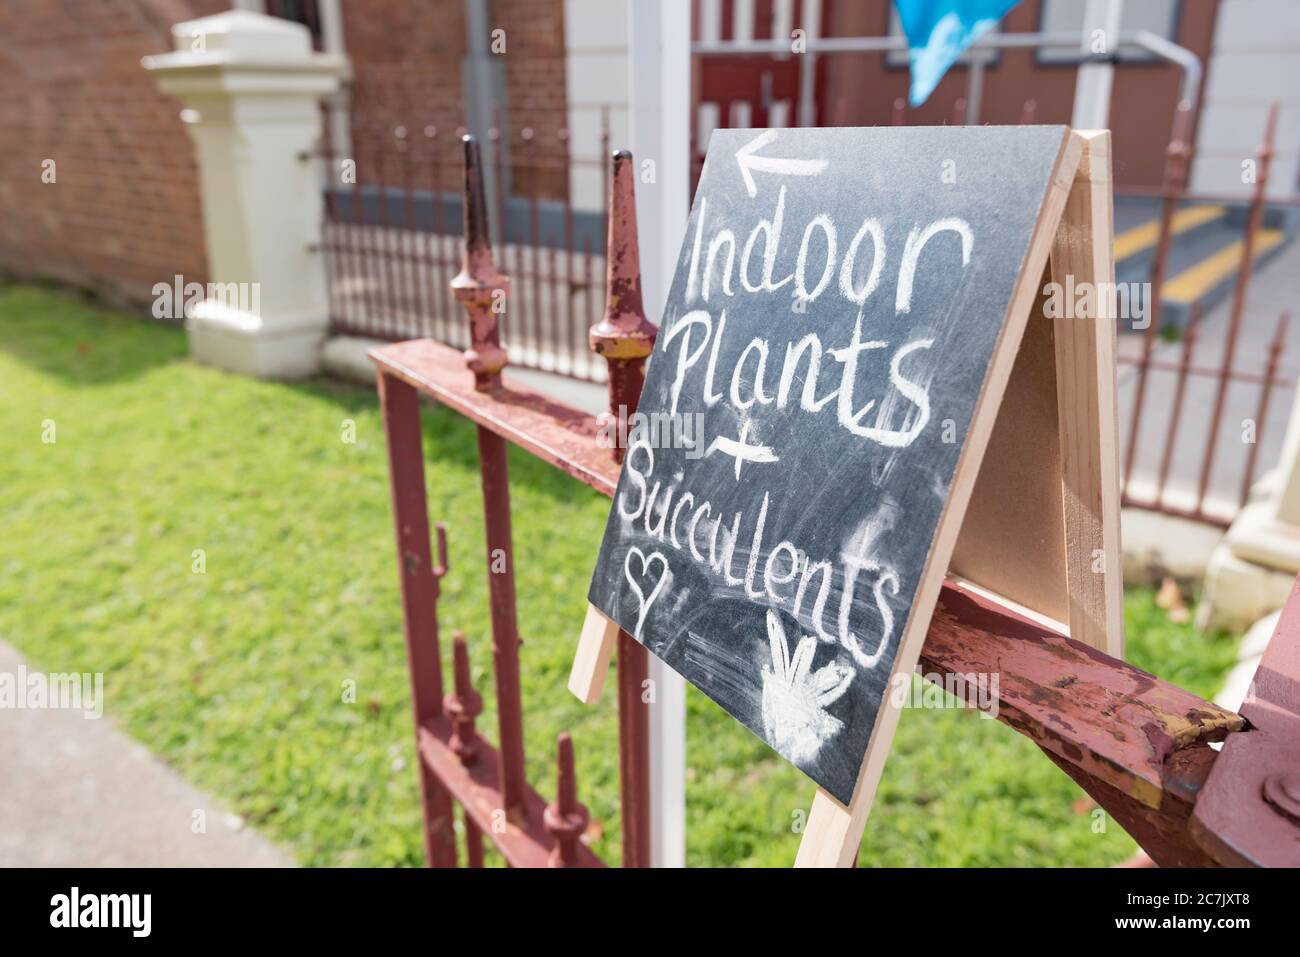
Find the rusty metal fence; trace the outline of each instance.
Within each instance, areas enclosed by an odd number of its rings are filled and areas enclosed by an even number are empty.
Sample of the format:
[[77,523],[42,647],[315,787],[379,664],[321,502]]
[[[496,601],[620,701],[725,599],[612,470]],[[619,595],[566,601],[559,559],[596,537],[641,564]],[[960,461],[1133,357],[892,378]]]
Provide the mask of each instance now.
[[[1242,238],[1227,320],[1218,347],[1218,362],[1198,362],[1197,349],[1206,345],[1202,309],[1195,303],[1177,341],[1161,351],[1176,352],[1176,358],[1157,355],[1158,338],[1169,328],[1163,321],[1164,293],[1177,211],[1188,203],[1233,202],[1233,198],[1194,193],[1187,190],[1192,119],[1185,103],[1176,115],[1174,133],[1166,151],[1165,183],[1161,191],[1158,233],[1150,276],[1149,313],[1138,350],[1120,351],[1118,362],[1133,371],[1133,391],[1128,409],[1123,474],[1124,504],[1226,527],[1247,499],[1258,476],[1259,454],[1275,392],[1295,389],[1295,379],[1280,374],[1280,364],[1287,342],[1290,315],[1285,311],[1274,317],[1246,311],[1266,208],[1271,205],[1296,205],[1265,201],[1278,114],[1276,103],[1270,110],[1254,166],[1255,180],[1242,225]],[[1241,356],[1246,317],[1273,322],[1272,331],[1255,356]],[[1186,412],[1189,382],[1208,382],[1212,397],[1204,422],[1191,421]],[[1239,423],[1224,422],[1232,390],[1254,394],[1253,401],[1238,395],[1248,413]],[[1170,491],[1173,465],[1180,450],[1188,467],[1182,489]],[[1211,482],[1217,470],[1230,471],[1228,487],[1212,497]],[[1223,441],[1240,428],[1237,450]],[[1162,393],[1155,390],[1156,377],[1161,377]]]
[[[453,815],[461,809],[466,863],[483,867],[486,840],[513,866],[602,866],[582,841],[589,815],[578,799],[575,744],[568,734],[558,736],[556,799],[548,804],[525,778],[520,658],[506,448],[508,442],[606,495],[613,495],[619,472],[619,451],[600,447],[600,421],[502,377],[507,361],[493,304],[511,293],[511,285],[493,261],[478,146],[466,138],[466,221],[460,270],[450,287],[463,309],[471,347],[464,352],[429,338],[392,344],[373,350],[387,438],[397,550],[418,754],[427,863],[455,867],[459,858]],[[1300,585],[1257,671],[1253,694],[1238,715],[1023,617],[994,598],[945,582],[921,655],[920,670],[929,676],[999,673],[996,717],[1031,740],[1163,866],[1296,865],[1295,724],[1300,718],[1296,649],[1300,644]],[[421,395],[476,423],[484,503],[498,744],[487,743],[474,724],[483,702],[473,686],[465,641],[453,635],[453,692],[444,697],[438,614],[439,581],[447,574],[446,530],[437,525],[437,560],[431,547],[420,420]],[[588,340],[608,364],[611,409],[636,409],[653,334],[641,307],[631,156],[622,152],[614,157],[605,313]],[[648,664],[646,649],[625,633],[619,634],[617,670],[623,865],[650,864],[648,705],[640,695]],[[507,556],[505,568],[493,567],[496,555]],[[1065,675],[1072,693],[1058,693]],[[974,705],[975,682],[965,686]]]
[[[611,492],[615,465],[608,450],[596,448],[594,420],[518,386],[506,389],[500,374],[506,363],[495,306],[512,294],[513,283],[497,270],[490,244],[484,172],[477,142],[464,137],[464,223],[460,269],[447,286],[465,314],[462,325],[470,346],[464,354],[430,338],[396,344],[373,354],[380,368],[379,386],[387,439],[424,814],[427,861],[433,866],[454,866],[457,860],[452,800],[463,811],[466,860],[470,866],[483,866],[485,835],[510,866],[602,866],[602,862],[580,840],[588,825],[588,811],[578,800],[573,741],[566,732],[557,741],[557,795],[549,805],[526,779],[518,628],[506,441],[555,463],[564,460],[570,473]],[[467,646],[459,633],[453,636],[454,691],[444,697],[437,607],[440,581],[447,572],[445,526],[437,525],[438,559],[434,562],[429,535],[419,410],[421,392],[476,422],[484,504],[498,738],[495,748],[479,735],[474,720],[482,709],[481,697],[471,683]],[[618,643],[620,798],[624,866],[649,866],[649,728],[641,691],[649,669],[645,649],[624,633]],[[635,407],[650,341],[607,355],[611,394]],[[624,289],[626,276],[639,278],[634,219],[612,242],[609,289]],[[633,218],[630,165],[615,169],[616,220]],[[612,342],[628,322],[614,313],[592,327],[608,327]],[[503,568],[493,556],[506,556]]]
[[[458,188],[462,107],[428,96],[436,81],[431,73],[405,68],[367,77],[351,89],[350,149],[345,157],[323,136],[328,188],[324,200],[323,243],[329,279],[332,326],[339,333],[392,341],[426,336],[462,348],[469,344],[468,332],[457,320],[448,284],[457,271],[463,213]],[[586,330],[598,320],[601,308],[607,184],[606,164],[597,156],[572,155],[568,129],[509,125],[497,113],[483,152],[488,215],[499,241],[494,255],[515,281],[504,334],[515,364],[591,381],[604,381],[605,369],[585,347]],[[607,154],[610,134],[607,108],[593,110],[602,154]],[[575,196],[575,175],[600,181],[591,197]]]

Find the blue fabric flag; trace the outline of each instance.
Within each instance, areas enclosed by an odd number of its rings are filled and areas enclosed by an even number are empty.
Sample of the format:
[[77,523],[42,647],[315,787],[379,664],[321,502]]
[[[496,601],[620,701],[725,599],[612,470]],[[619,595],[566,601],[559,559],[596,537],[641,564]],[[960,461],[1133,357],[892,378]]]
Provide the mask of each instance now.
[[915,107],[925,102],[951,66],[972,43],[995,25],[1020,0],[894,0],[903,30],[908,39],[911,76],[910,103]]

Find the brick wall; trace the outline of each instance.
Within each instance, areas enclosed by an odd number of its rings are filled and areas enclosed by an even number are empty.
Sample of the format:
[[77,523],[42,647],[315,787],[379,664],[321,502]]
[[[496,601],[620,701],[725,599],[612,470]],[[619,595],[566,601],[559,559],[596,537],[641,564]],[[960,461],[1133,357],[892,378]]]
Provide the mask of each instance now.
[[[170,24],[228,8],[224,0],[6,0],[0,7],[0,238],[0,271],[26,278],[48,278],[97,291],[113,301],[139,306],[151,301],[151,285],[179,273],[188,280],[206,282],[206,264],[194,152],[179,115],[180,103],[160,93],[140,64],[141,56],[171,49]],[[55,183],[42,183],[43,161],[54,160]]]
[[[506,99],[508,103],[513,186],[516,194],[553,199],[565,198],[568,191],[568,169],[563,163],[564,145],[556,134],[568,124],[566,89],[564,15],[563,0],[493,0],[491,7],[491,25],[505,31],[506,51],[503,57]],[[532,128],[534,136],[530,143],[522,135],[523,128]]]
[[[358,180],[363,183],[381,182],[427,188],[440,176],[442,189],[458,187],[461,165],[456,131],[464,125],[465,96],[461,70],[466,51],[466,31],[463,0],[368,0],[364,3],[342,3],[344,44],[354,72],[350,93],[352,140],[358,166]],[[402,126],[407,134],[405,152],[398,152],[393,131]],[[428,137],[430,126],[438,132],[435,140]]]
[[[368,0],[363,4],[343,3],[345,47],[353,67],[350,116],[360,182],[429,188],[436,183],[443,189],[458,189],[462,160],[456,137],[466,123],[466,96],[462,70],[468,46],[463,0]],[[559,131],[566,126],[563,0],[492,0],[488,28],[505,30],[505,52],[500,58],[508,107],[501,119],[509,127],[512,184],[515,194],[563,199],[568,183]],[[399,149],[394,132],[400,126],[405,132],[405,144]],[[535,131],[530,142],[521,133],[526,127]],[[435,140],[427,136],[430,126],[438,132]]]
[[[0,14],[0,272],[24,278],[46,278],[96,291],[110,300],[137,307],[150,303],[152,286],[179,273],[188,281],[206,282],[207,270],[194,149],[179,116],[180,102],[162,94],[140,64],[141,56],[171,50],[170,25],[230,8],[225,0],[2,0]],[[457,189],[461,167],[456,132],[465,122],[461,69],[467,46],[463,0],[368,0],[343,3],[345,45],[353,66],[352,113],[354,147],[361,181],[429,186],[437,173],[426,129],[437,127],[442,188]],[[563,0],[493,0],[490,23],[506,31],[507,51],[503,58],[515,193],[562,198],[568,185],[556,132],[566,124]],[[407,150],[394,149],[393,130],[406,127]],[[43,161],[54,160],[55,183],[42,183]],[[537,131],[531,147],[518,134],[527,125]]]

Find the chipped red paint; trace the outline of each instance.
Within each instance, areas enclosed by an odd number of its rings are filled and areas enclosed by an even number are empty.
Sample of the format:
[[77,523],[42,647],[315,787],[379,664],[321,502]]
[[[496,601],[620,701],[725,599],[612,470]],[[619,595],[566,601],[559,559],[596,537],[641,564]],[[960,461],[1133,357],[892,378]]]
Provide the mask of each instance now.
[[[944,586],[921,657],[924,671],[942,674],[999,674],[998,717],[1071,769],[1071,775],[1141,841],[1155,860],[1193,862],[1197,857],[1186,836],[1187,813],[1195,799],[1200,763],[1213,759],[1206,746],[1246,727],[1241,717],[1136,668],[1024,618],[1005,606],[950,582]],[[450,407],[608,495],[612,495],[619,467],[596,448],[597,421],[553,401],[514,386],[507,376],[497,394],[476,393],[463,366],[448,376],[460,359],[452,349],[427,342],[388,345],[371,353],[380,368],[397,374]],[[620,695],[639,692],[621,686]]]
[[[445,551],[438,571],[434,568],[431,555],[425,489],[418,395],[411,385],[381,374],[378,385],[388,444],[390,483],[394,514],[405,633],[415,727],[442,719],[442,682],[437,614],[439,570],[445,571]],[[437,776],[422,765],[420,773],[421,796],[424,815],[426,861],[432,867],[455,867],[456,859],[450,795]]]
[[1262,657],[1240,713],[1249,724],[1247,732],[1229,737],[1203,789],[1193,815],[1192,830],[1199,844],[1218,859],[1232,866],[1300,867],[1300,611],[1300,578],[1296,581],[1274,633]]
[[470,323],[471,346],[464,354],[465,361],[475,377],[476,389],[487,390],[499,387],[501,370],[507,363],[507,355],[500,345],[499,317],[504,315],[509,291],[509,280],[497,270],[492,254],[482,177],[482,167],[479,146],[474,137],[466,134],[463,138],[465,158],[464,236],[462,270],[449,282],[454,295],[464,308]]
[[[449,719],[442,717],[421,726],[418,732],[419,750],[422,762],[442,783],[483,835],[487,835],[509,865],[515,867],[549,867],[558,843],[545,828],[546,802],[532,787],[524,784],[524,813],[518,817],[502,813],[504,798],[498,774],[499,759],[494,748],[484,740],[481,745],[481,759],[468,768],[464,766],[449,743],[454,732]],[[604,863],[579,840],[572,850],[577,867],[601,867]]]
[[1214,750],[1202,744],[1177,751],[1167,760],[1164,777],[1164,794],[1160,809],[1153,809],[1105,782],[1087,775],[1077,766],[1049,751],[1045,754],[1094,799],[1100,807],[1133,837],[1156,865],[1164,867],[1217,866],[1217,862],[1195,843],[1188,829],[1188,822],[1199,791],[1216,757]]
[[644,683],[648,678],[648,650],[624,631],[619,630],[617,662],[621,799],[622,813],[623,867],[651,867],[650,830],[650,806],[648,702],[644,698]]
[[1119,660],[1019,616],[994,601],[949,583],[943,590],[921,656],[924,671],[956,675],[998,675],[998,719],[1026,735],[1046,751],[1067,761],[1083,774],[1113,788],[1141,804],[1159,811],[1164,799],[1168,761],[1182,749],[1220,740],[1244,726],[1241,717]]
[[520,643],[514,577],[514,559],[510,511],[509,482],[505,441],[497,434],[481,426],[477,432],[486,529],[486,563],[491,615],[501,769],[500,777],[507,813],[524,814],[525,787],[525,761],[519,651]]
[[[548,807],[526,781],[517,619],[506,441],[513,441],[611,495],[618,466],[596,447],[596,420],[508,382],[501,374],[507,357],[495,347],[498,330],[484,303],[505,304],[509,286],[492,264],[476,146],[466,139],[466,253],[456,295],[465,303],[475,330],[474,346],[463,356],[430,340],[396,344],[371,353],[380,371],[380,393],[402,398],[388,418],[395,512],[399,517],[399,564],[410,574],[429,564],[403,547],[404,516],[423,518],[427,530],[416,389],[477,422],[493,635],[493,662],[497,699],[499,751],[478,736],[474,723],[483,703],[471,685],[467,646],[459,632],[454,637],[455,691],[442,702],[427,703],[430,660],[416,653],[411,605],[406,606],[422,780],[436,801],[425,800],[425,825],[439,834],[437,863],[455,864],[454,845],[449,839],[452,797],[464,808],[467,857],[470,866],[483,866],[483,834],[515,866],[598,866],[602,863],[580,843],[590,816],[578,799],[572,739],[562,733],[557,746],[558,798]],[[622,635],[619,656],[620,767],[625,866],[649,866],[649,757],[646,703],[640,697],[648,663],[644,648]],[[621,251],[610,274],[611,301],[602,326],[605,357],[611,362],[611,395],[636,406],[645,356],[635,344],[639,337],[647,355],[655,332],[641,313],[635,234],[629,242],[612,230],[611,247]],[[615,177],[625,213],[633,200],[628,170]],[[439,577],[446,567],[445,533],[439,525]],[[441,689],[437,641],[433,643],[435,689]],[[619,216],[620,229],[636,228],[633,214]],[[436,634],[436,607],[430,617]]]
[[[607,360],[610,415],[621,422],[617,434],[626,434],[625,421],[637,408],[644,382],[644,365],[654,346],[658,328],[645,317],[642,295],[636,215],[633,158],[628,150],[613,153],[609,201],[610,208],[607,249],[607,285],[606,310],[601,320],[590,329],[590,349]],[[622,462],[623,450],[616,441],[611,447],[615,461]]]
[[[497,367],[486,377],[455,350],[427,339],[374,349],[389,444],[393,497],[430,864],[455,864],[450,801],[464,807],[470,865],[481,865],[484,833],[512,866],[602,866],[581,841],[589,816],[578,800],[573,744],[566,733],[557,744],[557,799],[549,807],[524,778],[518,649],[505,444],[511,442],[610,497],[615,489],[620,465],[598,445],[598,419],[516,384]],[[1030,620],[995,600],[948,581],[943,588],[921,656],[922,670],[940,676],[997,675],[997,717],[1035,742],[1162,865],[1300,861],[1300,734],[1300,589],[1294,594],[1257,676],[1257,697],[1238,715]],[[439,568],[430,559],[417,396],[421,392],[478,424],[486,524],[501,751],[496,750],[473,729],[481,704],[470,683],[468,652],[459,636],[455,644],[455,692],[442,703],[436,613],[438,578],[445,573],[445,537],[439,527]],[[643,362],[654,341],[641,307],[635,242],[623,232],[634,227],[630,155],[617,155],[611,185],[612,218],[608,309],[592,331],[592,343],[610,363],[611,405],[639,398]],[[648,671],[645,649],[621,633],[618,669],[624,865],[649,864],[648,727],[640,686]],[[1222,759],[1207,745],[1227,739]]]
[[457,350],[431,340],[415,340],[378,347],[369,354],[384,372],[414,386],[447,407],[603,493],[612,496],[620,467],[610,459],[608,451],[597,446],[597,419],[520,384],[504,372],[500,389],[493,393],[476,391],[473,375],[466,369],[463,357]]

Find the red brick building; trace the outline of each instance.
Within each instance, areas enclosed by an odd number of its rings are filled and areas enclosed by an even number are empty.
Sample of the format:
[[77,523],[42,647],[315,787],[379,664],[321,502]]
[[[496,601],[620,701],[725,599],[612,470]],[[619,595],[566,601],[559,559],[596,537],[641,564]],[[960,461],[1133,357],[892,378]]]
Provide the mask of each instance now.
[[[142,303],[153,283],[177,275],[203,282],[206,273],[193,150],[175,101],[161,94],[139,63],[142,56],[171,49],[170,25],[223,10],[229,0],[5,0],[0,15],[0,270],[92,288],[116,300]],[[459,163],[455,140],[461,128],[503,130],[510,195],[571,202],[582,210],[600,207],[600,125],[608,122],[613,146],[628,142],[628,0],[236,0],[235,5],[305,23],[320,49],[347,55],[352,69],[346,95],[333,107],[332,153],[354,156],[362,181],[454,190]],[[730,125],[867,125],[893,122],[909,81],[905,53],[837,53],[813,56],[694,56],[695,146],[701,150],[711,127]],[[1273,35],[1244,0],[1129,0],[1122,29],[1140,28],[1186,49],[1205,68],[1202,101],[1214,118],[1214,130],[1197,141],[1193,188],[1220,190],[1255,144],[1272,78],[1290,62],[1271,46],[1292,43],[1286,23]],[[883,37],[898,33],[889,0],[692,0],[692,34],[697,41],[781,40],[800,29],[811,37]],[[1115,69],[1111,116],[1118,186],[1157,187],[1183,71],[1157,57],[1126,52]],[[983,71],[977,123],[1016,123],[1031,111],[1034,123],[1069,123],[1079,60],[1070,50],[999,50]],[[1003,32],[1021,34],[1078,32],[1079,4],[1073,0],[1022,0],[1004,20]],[[905,123],[957,122],[971,72],[958,64],[922,108],[906,111]],[[1284,104],[1278,190],[1290,193],[1296,180],[1295,107]],[[1265,0],[1275,19],[1288,17],[1283,0]],[[470,102],[486,86],[488,103]]]
[[[194,151],[175,100],[161,93],[139,62],[143,56],[172,50],[171,25],[231,8],[226,0],[8,0],[0,6],[0,237],[0,272],[31,278],[47,278],[137,306],[149,300],[151,286],[181,273],[188,281],[207,281]],[[416,115],[438,128],[445,144],[466,124],[463,73],[467,48],[464,0],[368,0],[336,4],[354,79],[352,114],[357,156],[389,162],[392,130]],[[514,115],[544,131],[565,126],[562,0],[492,0],[490,23],[505,30],[510,54],[503,58],[505,90]],[[264,9],[311,25],[319,46],[326,41],[316,2],[270,2]],[[427,155],[416,151],[417,183],[429,179]],[[566,187],[563,175],[553,175],[545,188],[554,193]],[[419,149],[422,130],[412,130],[412,143]],[[516,136],[524,123],[511,123]],[[361,170],[378,168],[362,161]]]
[[178,273],[204,282],[206,274],[194,153],[173,100],[160,94],[139,63],[142,56],[171,49],[170,25],[227,8],[222,0],[12,0],[0,5],[0,210],[0,270],[92,288],[112,298],[138,302],[155,282]]

